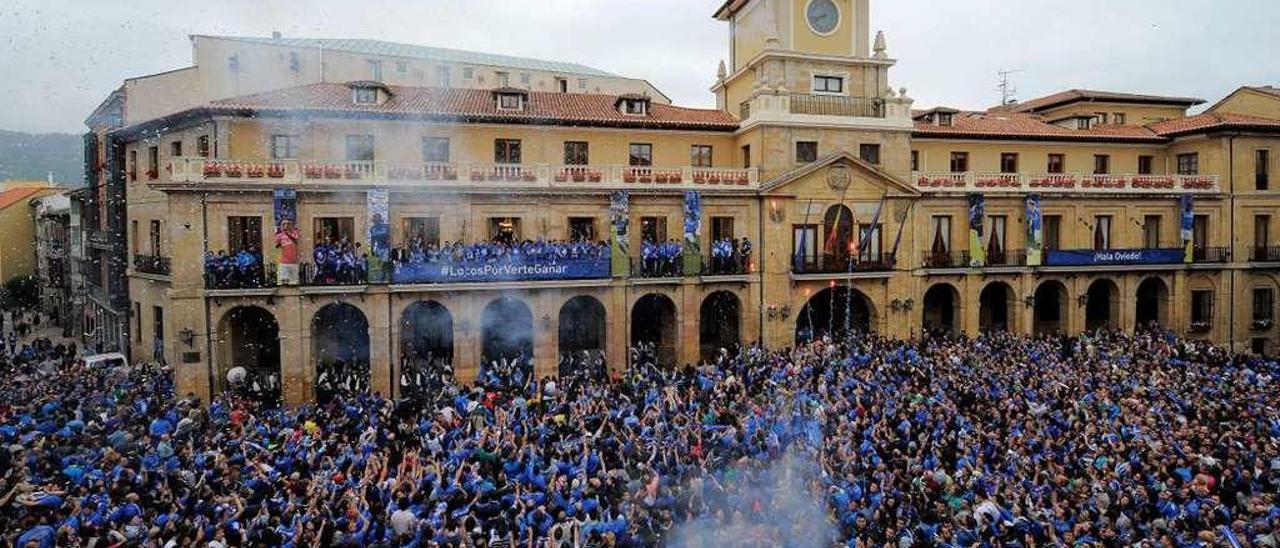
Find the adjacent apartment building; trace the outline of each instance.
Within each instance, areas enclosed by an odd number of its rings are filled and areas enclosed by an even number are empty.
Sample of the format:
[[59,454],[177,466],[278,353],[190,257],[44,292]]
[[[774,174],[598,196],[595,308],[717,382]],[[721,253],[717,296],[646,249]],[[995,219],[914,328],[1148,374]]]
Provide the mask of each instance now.
[[[926,330],[1007,331],[1046,335],[1159,324],[1180,334],[1258,353],[1276,352],[1275,295],[1280,286],[1280,192],[1271,177],[1280,140],[1280,89],[1249,85],[1208,107],[1199,98],[1078,89],[978,111],[918,106],[889,79],[894,60],[883,35],[870,35],[869,0],[729,0],[713,15],[731,28],[728,56],[712,87],[717,109],[675,107],[648,83],[572,65],[370,42],[194,37],[195,67],[126,82],[95,114],[92,139],[104,168],[84,218],[91,248],[128,257],[119,286],[102,303],[126,321],[116,329],[135,359],[163,359],[176,366],[180,389],[207,396],[221,389],[232,366],[280,376],[287,402],[314,398],[318,371],[336,355],[369,370],[371,389],[396,395],[400,371],[445,356],[462,380],[473,378],[481,364],[514,352],[531,358],[537,375],[556,375],[562,355],[598,351],[615,372],[625,366],[629,345],[652,343],[668,363],[690,363],[751,340],[779,348],[824,335],[863,330],[909,338]],[[439,263],[419,256],[458,243],[600,241],[609,253],[537,262],[456,257]],[[358,275],[326,276],[318,265],[340,240],[370,261]],[[104,257],[85,276],[109,287],[119,266]],[[651,252],[664,242],[683,253],[657,267]],[[245,258],[239,276],[220,273],[229,256]],[[95,248],[92,230],[110,230]]]

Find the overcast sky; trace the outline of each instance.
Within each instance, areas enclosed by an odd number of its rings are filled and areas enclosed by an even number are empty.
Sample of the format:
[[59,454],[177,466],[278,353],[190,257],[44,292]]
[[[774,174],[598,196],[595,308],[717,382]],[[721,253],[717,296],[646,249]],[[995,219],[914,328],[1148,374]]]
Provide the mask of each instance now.
[[[426,0],[380,1],[169,0],[3,0],[0,9],[0,130],[82,132],[82,120],[120,80],[190,65],[190,34],[268,35],[274,30],[298,37],[359,37],[578,62],[620,74],[648,79],[682,105],[713,106],[709,89],[719,60],[728,56],[727,25],[710,18],[722,0]],[[1280,0],[872,0],[872,29],[886,31],[890,55],[900,60],[889,76],[894,87],[908,87],[917,107],[945,104],[963,108],[987,107],[1000,100],[995,87],[999,69],[1014,69],[1019,98],[1025,99],[1073,87],[1196,96],[1214,101],[1240,85],[1280,84]]]

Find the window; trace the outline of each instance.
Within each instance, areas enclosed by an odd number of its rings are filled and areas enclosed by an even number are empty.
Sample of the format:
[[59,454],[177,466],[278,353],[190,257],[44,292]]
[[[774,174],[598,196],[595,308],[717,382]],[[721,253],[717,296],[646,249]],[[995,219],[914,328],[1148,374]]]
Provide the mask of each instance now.
[[1199,160],[1198,153],[1185,153],[1176,155],[1178,175],[1199,175]]
[[734,230],[734,218],[727,216],[713,216],[711,219],[711,237],[713,241],[728,240],[734,239],[735,235]]
[[172,141],[170,144],[170,156],[175,158],[183,156],[183,145],[182,141]]
[[446,137],[422,137],[422,158],[424,162],[450,162],[450,139]]
[[943,126],[953,126],[953,113],[941,112],[937,114],[938,125]]
[[228,253],[233,254],[243,250],[254,252],[258,251],[262,241],[262,217],[252,216],[232,216],[227,218],[228,242],[227,249]]
[[129,150],[128,169],[128,176],[131,181],[137,180],[137,169],[138,159],[136,150]]
[[521,163],[521,141],[514,139],[495,139],[495,163],[504,164],[517,164]]
[[1267,348],[1268,338],[1256,337],[1251,339],[1251,352],[1256,355],[1263,356],[1267,356]]
[[912,150],[910,158],[910,169],[913,171],[919,171],[920,165],[919,150]]
[[510,77],[509,73],[500,71],[495,73],[497,81],[499,87],[508,87],[510,84]]
[[381,82],[382,80],[382,60],[373,60],[371,59],[366,61],[371,80]]
[[465,67],[463,70],[463,80],[472,80],[474,77],[474,69],[471,67]]
[[1043,246],[1045,250],[1056,250],[1061,249],[1061,225],[1062,217],[1059,215],[1043,215]]
[[623,113],[630,115],[645,115],[647,112],[648,101],[641,99],[624,99],[622,101]]
[[817,142],[813,141],[797,141],[795,144],[795,162],[804,164],[811,163],[817,160]]
[[641,217],[641,236],[643,241],[656,242],[667,241],[667,226],[665,217]]
[[1112,217],[1109,215],[1100,215],[1095,217],[1093,241],[1093,250],[1098,251],[1107,250],[1111,249],[1111,242],[1110,238],[1111,234]]
[[396,61],[395,64],[397,73],[404,74],[408,72],[408,63],[405,61]]
[[1145,215],[1143,219],[1143,245],[1145,249],[1156,249],[1160,248],[1161,240],[1161,221],[1162,219],[1160,215]]
[[139,226],[137,220],[131,220],[130,247],[133,253],[141,253],[138,239],[139,237]]
[[374,161],[375,157],[375,135],[348,135],[346,138],[346,160],[368,162]]
[[1117,112],[1112,114],[1112,122],[1117,125],[1125,125],[1127,121],[1125,113]]
[[1274,319],[1274,292],[1272,288],[1266,287],[1259,287],[1252,290],[1253,301],[1252,322],[1272,322]]
[[149,253],[153,256],[162,256],[161,237],[161,221],[157,220],[151,220],[149,223],[149,242],[150,246]]
[[691,165],[694,167],[712,167],[712,146],[708,145],[691,145]]
[[1109,118],[1108,113],[1104,112],[1096,112],[1094,118],[1094,124],[1108,124]]
[[872,225],[868,224],[860,224],[858,233],[861,242],[866,243],[859,248],[859,256],[873,260],[880,260],[883,241],[881,224]]
[[597,241],[596,224],[596,219],[593,217],[571,217],[568,219],[569,229],[569,239],[572,241]]
[[950,152],[950,171],[953,173],[967,172],[969,168],[968,159],[969,161],[969,156],[967,152]]
[[937,215],[931,216],[930,232],[931,236],[930,251],[935,257],[932,263],[937,266],[938,260],[949,253],[951,249],[951,216]]
[[568,80],[564,78],[555,78],[555,82],[556,90],[561,93],[568,93]]
[[1143,175],[1149,175],[1153,173],[1153,163],[1154,159],[1153,156],[1147,155],[1140,155],[1138,158],[1138,174]]
[[1202,250],[1207,246],[1209,233],[1209,219],[1207,215],[1194,215],[1193,220],[1193,249],[1198,250]]
[[1268,190],[1269,184],[1269,150],[1263,149],[1255,150],[1255,189],[1261,191]]
[[133,323],[134,327],[134,338],[135,342],[142,343],[142,331],[141,327],[142,321],[142,307],[141,303],[135,301],[133,304],[133,313],[134,319]]
[[1065,154],[1048,154],[1047,161],[1046,172],[1053,174],[1059,174],[1064,173],[1065,167]]
[[1088,130],[1093,126],[1095,119],[1091,117],[1078,117],[1077,120],[1077,129],[1082,130]]
[[158,146],[148,146],[147,167],[147,174],[148,178],[153,180],[158,178],[158,171],[159,159]]
[[518,110],[522,109],[522,95],[515,93],[500,93],[498,96],[498,108],[506,110]]
[[210,139],[208,135],[202,135],[196,138],[196,152],[198,156],[208,158],[210,155]]
[[353,240],[354,232],[354,220],[350,217],[318,217],[314,219],[315,238],[314,240],[316,244],[335,242],[339,242],[343,240]]
[[377,104],[377,89],[370,87],[358,87],[353,89],[354,97],[354,102],[357,104]]
[[878,144],[860,144],[859,149],[860,158],[865,161],[876,166],[880,164],[880,154],[881,146]]
[[159,306],[153,306],[153,329],[154,339],[156,346],[157,353],[163,352],[164,328],[164,315],[163,308]]
[[816,93],[843,93],[843,78],[831,76],[813,76],[813,91]]
[[1267,248],[1270,244],[1269,229],[1271,221],[1271,215],[1254,215],[1254,260],[1264,260],[1267,256]]
[[520,80],[522,84],[526,85],[530,84],[531,80],[530,74],[526,73],[521,73],[520,76]]
[[629,165],[634,166],[652,166],[652,144],[631,143],[629,147]]
[[1094,174],[1110,174],[1110,155],[1104,155],[1096,154],[1094,157]]
[[294,159],[298,158],[299,152],[299,136],[293,135],[282,135],[279,134],[271,136],[271,144],[270,157],[273,159]]
[[564,161],[565,165],[589,165],[589,149],[588,142],[582,141],[566,141],[563,146],[564,148]]
[[741,148],[742,162],[743,168],[750,168],[752,164],[751,161],[751,149],[750,145],[743,145]]
[[578,81],[578,89],[581,90],[586,90],[588,87],[587,83],[587,79],[583,78],[579,78]]
[[516,217],[494,217],[489,219],[489,237],[491,241],[510,244],[521,240],[521,219]]
[[421,245],[426,246],[438,246],[440,241],[439,217],[412,217],[402,220],[402,227],[405,245],[414,246]]
[[1018,153],[1002,153],[1000,163],[1001,169],[1001,173],[1009,174],[1018,172]]
[[437,85],[443,88],[447,88],[451,87],[451,68],[448,66],[439,66],[437,69]]
[[817,235],[817,225],[810,224],[808,225],[797,225],[793,226],[793,252],[792,256],[799,261],[808,262],[816,261]]
[[1002,215],[993,215],[988,217],[987,237],[988,235],[987,250],[988,260],[993,264],[1003,264],[1005,258],[1003,257],[1007,242],[1007,217]]
[[1214,292],[1211,290],[1193,290],[1191,293],[1191,321],[1194,327],[1198,324],[1207,327],[1212,325]]

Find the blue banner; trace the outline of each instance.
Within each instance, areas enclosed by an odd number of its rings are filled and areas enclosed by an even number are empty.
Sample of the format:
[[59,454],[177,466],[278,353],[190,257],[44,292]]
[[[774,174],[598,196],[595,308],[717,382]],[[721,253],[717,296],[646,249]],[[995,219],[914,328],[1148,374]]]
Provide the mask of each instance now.
[[986,260],[985,255],[985,249],[983,245],[985,210],[985,197],[981,194],[968,194],[969,211],[968,215],[969,235],[970,266],[977,267],[984,266]]
[[1043,262],[1043,218],[1041,210],[1041,201],[1039,195],[1031,194],[1026,197],[1025,203],[1027,236],[1026,234],[1026,266],[1040,266]]
[[483,261],[448,261],[425,263],[396,263],[392,275],[392,282],[396,284],[523,281],[569,280],[580,279],[601,279],[610,277],[610,257],[587,257],[574,259],[559,259],[553,263],[528,259],[505,260],[489,262]]
[[370,248],[370,254],[368,258],[369,268],[369,277],[371,282],[385,282],[385,270],[384,265],[390,258],[390,235],[389,198],[387,189],[370,189],[367,194],[367,231]]
[[684,197],[683,214],[684,212],[683,227],[684,249],[683,258],[684,272],[695,273],[701,271],[701,257],[699,236],[701,223],[701,205],[700,194],[696,191],[687,191]]
[[1131,250],[1049,250],[1045,252],[1046,266],[1091,266],[1130,265],[1178,264],[1183,262],[1184,249],[1133,249]]
[[1180,232],[1181,240],[1184,250],[1184,262],[1190,263],[1193,262],[1194,243],[1194,210],[1193,197],[1187,193],[1179,197],[1180,221]]

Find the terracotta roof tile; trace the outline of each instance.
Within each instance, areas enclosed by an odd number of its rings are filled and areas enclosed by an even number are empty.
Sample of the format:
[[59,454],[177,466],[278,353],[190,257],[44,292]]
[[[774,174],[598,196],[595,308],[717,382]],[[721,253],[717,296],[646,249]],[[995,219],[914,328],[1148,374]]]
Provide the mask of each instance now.
[[734,131],[739,123],[732,115],[720,110],[684,108],[652,102],[647,116],[625,115],[615,107],[618,96],[593,94],[528,92],[529,99],[523,111],[499,110],[492,90],[395,86],[387,86],[391,93],[388,99],[378,104],[354,104],[349,87],[345,84],[323,83],[296,87],[215,101],[210,105],[214,110],[251,111],[258,113],[293,112],[349,116],[360,115],[474,121],[481,122],[559,125],[593,125],[621,127]]
[[1170,137],[1192,133],[1216,130],[1252,130],[1275,131],[1280,130],[1280,120],[1260,117],[1226,113],[1206,113],[1198,115],[1149,124],[1150,129],[1163,136]]
[[20,187],[0,192],[0,210],[5,209],[30,197],[46,189],[39,187]]
[[1071,129],[1048,123],[1040,116],[1030,114],[1006,112],[962,112],[953,116],[952,126],[944,126],[918,121],[915,125],[914,137],[937,137],[991,139],[1009,139],[1083,141],[1145,141],[1158,142],[1164,139],[1146,127],[1133,125],[1100,125],[1088,130]]
[[1019,103],[993,107],[990,111],[1023,112],[1033,112],[1064,104],[1080,101],[1108,101],[1134,103],[1144,102],[1149,103],[1182,105],[1189,106],[1205,103],[1202,99],[1186,97],[1177,97],[1090,90],[1072,89]]

